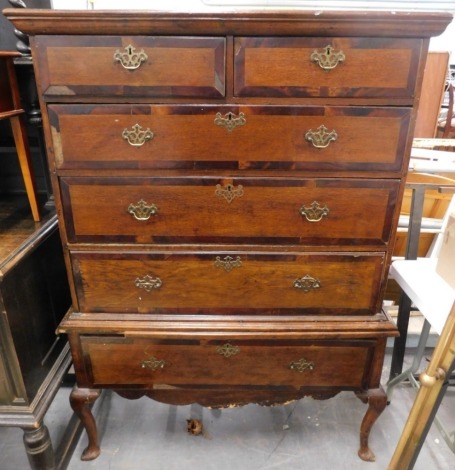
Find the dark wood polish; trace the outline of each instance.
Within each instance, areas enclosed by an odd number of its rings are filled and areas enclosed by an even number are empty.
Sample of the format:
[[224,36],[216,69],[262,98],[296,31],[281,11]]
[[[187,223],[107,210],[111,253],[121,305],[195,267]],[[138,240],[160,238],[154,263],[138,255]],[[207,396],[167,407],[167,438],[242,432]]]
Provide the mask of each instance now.
[[[386,403],[380,380],[387,338],[398,334],[394,324],[381,308],[398,218],[429,38],[442,32],[452,18],[450,14],[287,11],[197,14],[180,13],[6,10],[6,14],[20,30],[30,34],[56,200],[74,303],[59,329],[68,334],[77,380],[70,402],[87,430],[90,444],[81,458],[94,460],[100,452],[96,425],[89,407],[104,387],[132,400],[144,396],[172,404],[198,403],[214,407],[258,403],[270,405],[308,396],[325,400],[344,390],[354,391],[368,406],[360,431],[360,458],[375,459],[368,445],[369,434]],[[134,70],[125,70],[113,57],[116,51],[132,46],[149,57]],[[323,70],[311,57],[315,52],[334,49],[345,57],[330,70]]]

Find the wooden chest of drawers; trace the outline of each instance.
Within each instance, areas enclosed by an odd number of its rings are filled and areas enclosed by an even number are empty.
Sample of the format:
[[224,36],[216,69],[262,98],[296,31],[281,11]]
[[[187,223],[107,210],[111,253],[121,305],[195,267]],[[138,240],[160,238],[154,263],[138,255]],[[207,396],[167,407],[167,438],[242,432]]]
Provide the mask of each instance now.
[[73,307],[59,327],[69,337],[78,384],[70,398],[88,431],[89,445],[81,458],[94,459],[99,453],[96,428],[88,406],[103,388],[111,388],[129,399],[145,395],[167,403],[218,406],[250,403],[275,404],[309,395],[326,399],[343,390],[353,390],[369,406],[361,427],[359,456],[365,460],[375,459],[367,444],[371,427],[387,403],[379,382],[387,337],[396,335],[396,327],[381,308],[407,166],[417,101],[430,36],[440,34],[452,18],[446,14],[351,13],[290,11],[201,14],[10,10],[5,13],[20,30],[30,34],[43,111],[49,156],[73,297]]

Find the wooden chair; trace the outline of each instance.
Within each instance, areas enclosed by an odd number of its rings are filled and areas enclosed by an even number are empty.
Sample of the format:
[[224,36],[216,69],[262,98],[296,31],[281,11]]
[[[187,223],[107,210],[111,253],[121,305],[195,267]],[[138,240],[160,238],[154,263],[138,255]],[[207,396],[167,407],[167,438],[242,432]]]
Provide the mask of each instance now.
[[40,219],[37,192],[31,164],[30,150],[26,133],[24,116],[25,112],[21,107],[19,91],[13,63],[14,57],[19,57],[21,53],[0,51],[0,120],[9,119],[11,125],[17,153],[28,199],[34,221],[38,222]]
[[441,106],[445,95],[450,55],[448,51],[432,51],[428,53],[424,72],[420,99],[416,119],[414,133],[414,138],[432,138],[436,135]]
[[406,187],[401,207],[399,223],[394,250],[393,257],[404,257],[405,255],[411,212],[413,197],[413,192],[416,187],[422,190],[424,199],[422,209],[422,226],[419,234],[418,257],[423,257],[427,256],[433,242],[435,235],[440,232],[442,220],[446,213],[452,198],[452,192],[441,192],[438,188],[448,186],[455,186],[455,173],[451,178],[441,175],[409,172],[406,182]]
[[454,85],[451,81],[448,86],[449,102],[448,104],[447,115],[444,120],[440,121],[438,124],[438,131],[441,135],[442,138],[448,138],[455,133],[455,120],[454,97]]

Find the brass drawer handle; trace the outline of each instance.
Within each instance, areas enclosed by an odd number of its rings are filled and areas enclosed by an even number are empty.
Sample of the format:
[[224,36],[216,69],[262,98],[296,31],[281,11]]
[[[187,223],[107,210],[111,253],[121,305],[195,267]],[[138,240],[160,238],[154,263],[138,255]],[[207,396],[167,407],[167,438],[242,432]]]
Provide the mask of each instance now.
[[339,136],[335,130],[330,131],[322,124],[316,131],[311,130],[313,129],[308,130],[305,135],[305,139],[309,142],[316,148],[327,148],[331,142],[335,142]]
[[142,63],[146,61],[148,57],[144,50],[137,51],[131,44],[123,48],[126,50],[123,52],[117,49],[113,57],[115,61],[119,62],[125,69],[130,70],[134,70],[140,67]]
[[123,139],[127,141],[131,145],[135,147],[139,147],[145,144],[149,140],[153,139],[154,136],[153,132],[149,128],[145,129],[137,123],[131,127],[131,131],[126,128],[123,130],[122,135]]
[[236,259],[235,259],[230,256],[227,256],[222,260],[220,256],[217,256],[214,263],[214,266],[217,267],[223,268],[226,272],[230,272],[232,269],[241,267],[242,263],[239,255]]
[[155,371],[159,369],[163,369],[165,367],[166,363],[164,360],[160,360],[152,356],[152,357],[149,358],[142,361],[141,362],[140,364],[142,368],[146,368]]
[[313,277],[307,274],[301,278],[295,280],[293,286],[297,289],[301,289],[304,293],[309,292],[316,289],[321,288],[321,284],[319,279]]
[[299,209],[300,214],[306,218],[310,222],[319,222],[323,217],[327,217],[330,211],[326,204],[323,208],[317,201],[313,201],[313,202],[309,207],[303,206]]
[[230,204],[235,198],[243,196],[244,192],[242,185],[238,185],[237,188],[232,184],[227,184],[224,188],[219,184],[216,185],[215,194],[216,196],[224,198]]
[[232,132],[236,127],[242,126],[246,124],[246,119],[242,111],[237,117],[234,113],[228,112],[223,118],[222,113],[218,112],[215,117],[214,123],[219,126],[225,127],[228,132]]
[[240,349],[238,346],[234,346],[229,343],[227,343],[222,346],[218,346],[215,351],[226,358],[229,358],[236,355],[240,353]]
[[294,361],[289,364],[289,368],[296,371],[300,373],[304,372],[306,370],[313,370],[315,366],[314,362],[307,361],[305,358],[302,358],[297,361]]
[[336,51],[331,45],[327,45],[322,51],[314,50],[310,57],[311,61],[319,65],[322,69],[326,70],[330,70],[334,69],[337,65],[345,60],[345,55],[342,50]]
[[134,282],[135,286],[140,289],[144,289],[147,293],[148,292],[152,291],[152,289],[157,289],[161,288],[162,284],[162,280],[158,277],[153,277],[149,275],[146,275],[142,278],[136,278]]
[[142,199],[135,204],[131,203],[128,207],[127,212],[133,216],[136,220],[143,221],[150,219],[150,217],[157,214],[158,210],[157,206],[154,204],[148,204]]

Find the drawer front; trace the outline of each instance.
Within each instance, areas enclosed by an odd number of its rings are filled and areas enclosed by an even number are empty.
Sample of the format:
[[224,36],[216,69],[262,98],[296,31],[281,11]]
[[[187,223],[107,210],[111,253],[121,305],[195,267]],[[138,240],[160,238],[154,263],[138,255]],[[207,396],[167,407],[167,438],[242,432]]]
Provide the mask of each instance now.
[[235,75],[234,94],[238,96],[251,96],[338,97],[373,98],[384,97],[413,99],[422,42],[414,39],[372,38],[276,38],[246,37],[235,39]]
[[344,179],[246,178],[226,179],[200,176],[183,178],[157,177],[151,178],[61,177],[61,190],[69,242],[200,243],[231,242],[331,245],[388,245],[399,186],[399,180]]
[[72,252],[72,262],[78,295],[79,310],[83,312],[177,313],[262,314],[372,314],[376,313],[384,257],[382,253],[305,254],[291,253],[219,252],[148,252],[138,253],[102,252]]
[[57,167],[63,169],[86,168],[121,168],[206,169],[222,169],[364,171],[397,171],[401,169],[409,125],[410,110],[406,108],[296,106],[231,106],[111,105],[51,105],[49,109]]
[[172,37],[134,36],[130,37],[106,36],[38,36],[35,41],[35,51],[38,59],[41,92],[50,100],[52,96],[143,97],[221,97],[225,95],[225,39],[216,37]]
[[318,341],[308,342],[251,341],[234,339],[198,341],[190,339],[186,341],[156,340],[137,338],[81,336],[81,345],[89,380],[95,386],[102,385],[113,386],[125,384],[148,387],[155,384],[182,385],[186,384],[199,385],[278,385],[320,387],[325,386],[351,388],[366,388],[369,370],[369,364],[373,356],[375,344],[373,340]]

